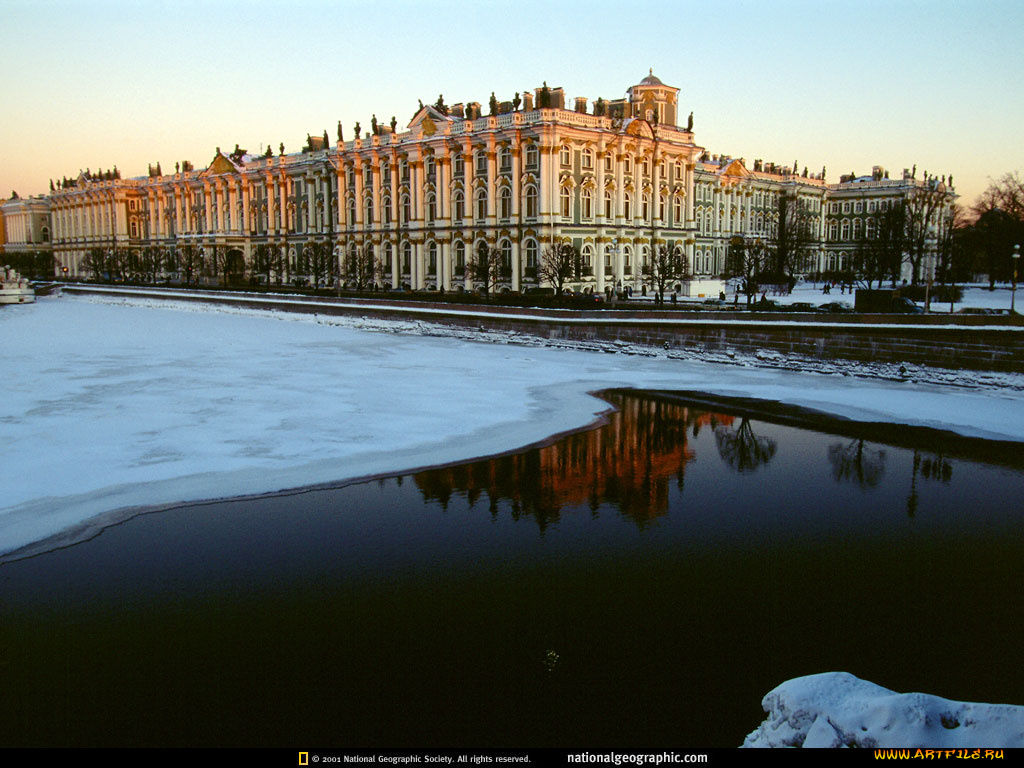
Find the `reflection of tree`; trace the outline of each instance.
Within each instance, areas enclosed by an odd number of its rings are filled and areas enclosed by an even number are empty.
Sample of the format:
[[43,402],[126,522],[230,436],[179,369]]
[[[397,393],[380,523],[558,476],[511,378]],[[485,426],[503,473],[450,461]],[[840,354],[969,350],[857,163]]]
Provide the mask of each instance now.
[[953,471],[952,464],[940,455],[926,456],[922,457],[919,451],[915,450],[913,458],[911,484],[907,502],[907,511],[909,518],[914,516],[918,506],[917,479],[919,475],[925,480],[931,480],[940,481],[944,484],[949,484]]
[[606,397],[619,409],[610,415],[607,424],[597,429],[570,435],[548,446],[498,458],[418,473],[414,478],[424,497],[446,506],[453,493],[463,494],[472,506],[485,491],[492,516],[498,514],[498,500],[508,500],[513,520],[530,515],[542,529],[558,520],[564,507],[572,505],[590,509],[595,515],[602,503],[609,503],[642,528],[649,520],[667,513],[670,481],[674,478],[681,489],[686,464],[694,455],[687,447],[687,431],[704,423],[715,427],[732,422],[732,417],[702,413],[681,405],[615,392]]
[[760,466],[769,462],[775,454],[777,447],[776,441],[770,438],[754,435],[748,418],[743,418],[739,427],[734,431],[725,426],[715,428],[715,439],[719,453],[724,462],[733,469],[741,473],[753,472]]
[[856,439],[847,444],[835,443],[829,446],[828,459],[832,467],[834,479],[838,482],[845,481],[854,482],[862,488],[873,487],[877,485],[884,474],[886,455],[884,450],[865,448],[863,439]]

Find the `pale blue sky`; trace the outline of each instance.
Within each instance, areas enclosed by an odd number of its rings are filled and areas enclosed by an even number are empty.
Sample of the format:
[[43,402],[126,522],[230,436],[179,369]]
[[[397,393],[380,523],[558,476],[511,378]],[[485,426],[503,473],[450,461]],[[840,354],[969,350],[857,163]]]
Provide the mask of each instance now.
[[139,175],[159,159],[165,172],[182,158],[204,167],[218,146],[301,148],[307,133],[333,135],[340,118],[349,138],[355,120],[367,127],[373,112],[384,123],[394,114],[404,126],[421,99],[486,102],[492,90],[501,100],[542,83],[564,87],[568,96],[618,98],[652,68],[663,81],[680,88],[680,114],[695,113],[696,140],[710,151],[820,169],[825,164],[831,181],[852,170],[862,174],[878,163],[897,175],[904,166],[953,175],[966,204],[994,178],[1024,167],[1024,99],[1016,79],[1024,74],[1024,2],[1017,0],[806,2],[801,0],[694,2],[366,2],[73,2],[0,0],[0,59],[5,77],[0,96],[0,195],[44,193],[51,177],[76,175],[79,169],[118,166],[124,175]]

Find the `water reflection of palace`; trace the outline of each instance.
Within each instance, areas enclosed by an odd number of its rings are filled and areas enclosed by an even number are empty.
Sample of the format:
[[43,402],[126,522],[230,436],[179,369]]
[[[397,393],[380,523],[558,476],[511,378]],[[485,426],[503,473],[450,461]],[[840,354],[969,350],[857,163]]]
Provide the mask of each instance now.
[[563,507],[588,505],[594,512],[603,502],[612,504],[640,526],[667,512],[669,485],[673,479],[682,488],[686,465],[695,455],[687,446],[687,431],[732,424],[733,416],[713,414],[683,406],[614,391],[604,396],[617,408],[603,427],[567,436],[547,446],[512,455],[418,473],[413,479],[426,499],[446,504],[453,494],[465,495],[472,504],[486,492],[492,514],[497,514],[499,501],[510,501],[513,519],[525,515],[533,516],[542,529],[559,519]]

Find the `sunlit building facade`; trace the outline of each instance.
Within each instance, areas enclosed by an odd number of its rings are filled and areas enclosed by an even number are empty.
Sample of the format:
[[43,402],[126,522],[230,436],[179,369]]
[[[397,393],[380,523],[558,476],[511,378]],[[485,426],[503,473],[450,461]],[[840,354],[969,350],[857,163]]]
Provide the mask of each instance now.
[[[119,173],[88,174],[61,181],[49,197],[55,256],[71,275],[88,275],[87,257],[94,249],[181,250],[189,245],[203,256],[198,280],[268,279],[274,282],[308,282],[311,246],[330,247],[341,282],[347,282],[351,263],[369,256],[375,265],[372,282],[382,287],[421,290],[473,290],[475,273],[469,266],[480,251],[497,250],[501,259],[499,290],[524,291],[542,284],[537,271],[546,247],[571,242],[580,255],[568,287],[577,291],[643,290],[643,266],[660,247],[683,253],[696,277],[717,277],[727,273],[729,248],[742,240],[773,237],[779,195],[796,198],[814,217],[815,247],[807,250],[801,272],[845,268],[856,241],[853,226],[833,228],[829,203],[903,193],[914,183],[874,188],[860,180],[830,186],[820,174],[709,153],[694,141],[693,116],[680,126],[679,91],[650,74],[615,101],[576,99],[569,106],[561,88],[538,88],[510,102],[493,102],[486,116],[478,103],[422,105],[402,131],[394,120],[345,140],[339,123],[336,140],[310,136],[301,152],[216,151],[208,167],[197,170],[185,161],[164,173],[158,164],[143,178],[121,179]],[[276,253],[272,267],[256,267],[259,254]]]

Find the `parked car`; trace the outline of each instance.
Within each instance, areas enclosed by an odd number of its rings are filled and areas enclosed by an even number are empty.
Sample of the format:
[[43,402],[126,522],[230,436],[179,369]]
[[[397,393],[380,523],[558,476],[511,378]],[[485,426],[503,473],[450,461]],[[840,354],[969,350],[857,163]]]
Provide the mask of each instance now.
[[819,311],[836,314],[848,313],[852,313],[855,311],[851,305],[845,302],[835,301],[819,305]]
[[819,310],[812,302],[794,302],[784,307],[784,311],[799,312],[815,312]]

